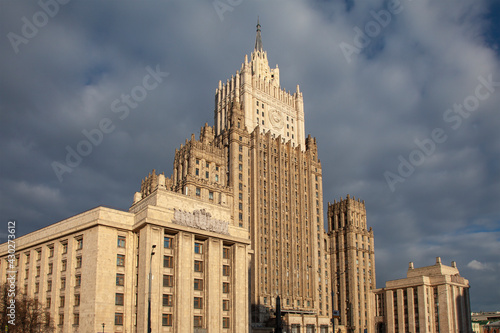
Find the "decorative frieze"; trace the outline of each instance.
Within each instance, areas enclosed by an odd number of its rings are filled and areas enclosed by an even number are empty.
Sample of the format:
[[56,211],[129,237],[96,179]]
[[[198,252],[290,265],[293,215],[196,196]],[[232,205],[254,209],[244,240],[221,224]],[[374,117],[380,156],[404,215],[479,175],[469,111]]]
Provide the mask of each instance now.
[[191,213],[182,210],[174,209],[174,218],[171,222],[181,225],[195,228],[218,233],[228,235],[229,233],[228,228],[229,222],[224,221],[217,219],[212,218],[210,213],[203,209],[199,210],[195,210]]

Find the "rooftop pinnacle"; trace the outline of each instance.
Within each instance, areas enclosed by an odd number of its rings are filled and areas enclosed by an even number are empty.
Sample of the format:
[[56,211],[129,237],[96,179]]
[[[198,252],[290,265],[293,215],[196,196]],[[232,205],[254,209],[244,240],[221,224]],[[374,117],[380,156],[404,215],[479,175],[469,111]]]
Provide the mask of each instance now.
[[255,46],[255,51],[263,51],[261,35],[261,31],[260,28],[261,26],[258,18],[257,27],[256,39]]

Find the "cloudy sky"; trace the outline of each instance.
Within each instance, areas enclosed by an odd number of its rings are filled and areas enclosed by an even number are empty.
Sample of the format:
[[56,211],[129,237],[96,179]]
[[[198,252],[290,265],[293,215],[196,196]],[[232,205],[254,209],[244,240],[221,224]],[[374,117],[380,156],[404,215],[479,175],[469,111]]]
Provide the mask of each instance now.
[[[500,310],[500,132],[500,2],[481,0],[403,0],[390,2],[380,0],[312,1],[203,0],[199,1],[27,1],[1,0],[0,5],[0,199],[2,220],[16,219],[19,236],[100,205],[127,210],[141,181],[153,169],[171,175],[174,151],[192,133],[198,134],[203,123],[213,124],[214,93],[219,80],[226,80],[240,68],[245,56],[254,49],[256,17],[260,16],[263,44],[272,66],[279,64],[282,87],[293,91],[299,83],[304,95],[307,134],[317,137],[323,169],[325,203],[350,194],[366,200],[368,223],[375,231],[377,284],[381,288],[385,281],[404,277],[410,260],[418,267],[432,265],[438,255],[446,265],[455,260],[462,275],[470,280],[472,310]],[[66,158],[70,150],[86,156]],[[143,79],[153,71],[157,80]],[[93,133],[93,145],[83,143]],[[6,240],[6,229],[0,232],[0,240]],[[136,96],[127,103],[123,96]],[[116,110],[127,105],[128,112]]]

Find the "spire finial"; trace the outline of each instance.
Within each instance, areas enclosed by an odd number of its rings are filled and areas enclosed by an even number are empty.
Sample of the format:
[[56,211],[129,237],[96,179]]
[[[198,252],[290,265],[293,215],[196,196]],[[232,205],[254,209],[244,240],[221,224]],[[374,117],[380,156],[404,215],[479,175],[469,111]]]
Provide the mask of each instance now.
[[258,16],[258,20],[256,28],[257,28],[255,47],[255,50],[258,51],[263,51],[261,35],[261,31],[260,27],[261,27],[259,18]]

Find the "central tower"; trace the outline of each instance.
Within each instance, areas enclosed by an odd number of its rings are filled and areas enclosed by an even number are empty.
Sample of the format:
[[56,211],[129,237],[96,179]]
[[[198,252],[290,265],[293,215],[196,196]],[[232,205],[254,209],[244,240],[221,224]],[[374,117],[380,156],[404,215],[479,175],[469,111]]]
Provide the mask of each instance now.
[[216,135],[219,135],[229,128],[229,113],[234,102],[242,109],[246,130],[251,133],[258,125],[262,133],[269,132],[273,138],[280,137],[283,142],[291,142],[293,147],[300,145],[305,150],[304,117],[303,98],[298,85],[295,93],[291,94],[280,87],[280,79],[278,65],[272,70],[269,65],[267,53],[263,48],[260,25],[258,22],[255,46],[249,62],[247,55],[239,71],[224,84],[220,80],[215,96],[215,108],[214,117]]
[[277,296],[281,297],[285,323],[295,332],[312,331],[326,332],[329,324],[330,307],[329,290],[329,276],[330,266],[327,235],[324,230],[323,219],[322,169],[318,156],[316,140],[305,136],[303,98],[298,85],[295,93],[291,94],[280,87],[280,75],[278,67],[270,69],[267,53],[263,48],[260,23],[257,24],[255,45],[249,61],[246,55],[240,70],[223,84],[220,80],[215,96],[214,120],[215,124],[215,141],[225,149],[227,158],[227,182],[233,194],[233,213],[239,227],[249,228],[254,254],[250,261],[251,326],[255,328],[271,326]]
[[260,24],[257,24],[256,39],[250,62],[247,55],[239,71],[224,83],[220,81],[215,93],[214,127],[204,126],[201,130],[199,141],[193,136],[176,151],[173,176],[165,184],[173,190],[203,201],[229,206],[231,210],[231,227],[243,234],[250,233],[252,253],[249,257],[249,299],[251,331],[260,332],[272,331],[274,312],[276,308],[276,297],[280,295],[284,323],[294,332],[327,332],[330,322],[331,306],[330,263],[328,237],[324,229],[322,179],[322,169],[318,154],[316,140],[304,134],[304,117],[303,98],[298,86],[296,92],[291,94],[280,87],[280,75],[278,67],[271,69],[268,62],[267,53],[263,48]]

